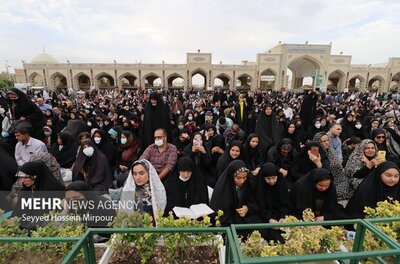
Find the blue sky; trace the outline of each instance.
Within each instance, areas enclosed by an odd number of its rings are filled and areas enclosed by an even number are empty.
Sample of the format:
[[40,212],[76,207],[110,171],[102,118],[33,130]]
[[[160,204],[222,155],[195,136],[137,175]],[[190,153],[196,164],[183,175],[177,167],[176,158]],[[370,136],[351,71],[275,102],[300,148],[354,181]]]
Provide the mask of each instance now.
[[238,63],[242,60],[255,61],[256,54],[264,52],[274,46],[280,41],[287,43],[304,43],[308,39],[309,43],[326,44],[333,42],[332,53],[337,54],[341,51],[345,54],[352,55],[352,63],[361,63],[365,64],[386,62],[389,57],[400,57],[400,17],[397,13],[400,9],[400,1],[337,0],[333,1],[316,1],[222,0],[216,1],[166,0],[81,0],[13,0],[0,3],[0,71],[5,69],[6,59],[11,67],[21,67],[21,60],[29,61],[36,55],[42,52],[43,45],[47,52],[61,62],[111,62],[115,59],[119,62],[130,62],[141,61],[145,63],[185,63],[187,52],[203,51],[213,53],[213,63]]

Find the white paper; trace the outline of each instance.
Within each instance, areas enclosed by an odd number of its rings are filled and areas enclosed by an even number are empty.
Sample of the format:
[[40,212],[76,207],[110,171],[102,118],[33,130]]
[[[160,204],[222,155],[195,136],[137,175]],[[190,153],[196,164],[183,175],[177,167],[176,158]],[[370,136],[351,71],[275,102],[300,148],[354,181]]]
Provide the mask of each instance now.
[[194,219],[196,219],[205,215],[208,215],[214,212],[210,207],[203,203],[202,204],[198,204],[190,206],[190,208],[180,207],[175,206],[173,209],[174,212],[177,217],[183,217],[185,216]]

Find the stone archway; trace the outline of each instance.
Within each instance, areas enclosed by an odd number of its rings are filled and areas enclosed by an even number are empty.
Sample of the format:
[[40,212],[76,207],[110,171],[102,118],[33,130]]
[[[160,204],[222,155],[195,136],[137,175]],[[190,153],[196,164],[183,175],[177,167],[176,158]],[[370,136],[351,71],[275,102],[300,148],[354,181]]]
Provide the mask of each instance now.
[[382,91],[384,86],[384,78],[378,75],[376,76],[375,76],[368,81],[368,90],[377,91]]
[[318,75],[320,75],[321,63],[315,59],[309,56],[304,56],[293,59],[288,65],[287,68],[288,75],[287,73],[287,78],[288,86],[292,89],[296,89],[308,86],[316,87],[318,83],[317,80]]
[[231,81],[231,77],[224,73],[222,73],[218,75],[214,78],[214,84],[213,82],[214,88],[227,88],[229,89]]
[[56,72],[51,76],[51,80],[54,88],[57,89],[63,89],[68,88],[67,79],[64,75],[58,72]]
[[183,88],[185,83],[183,76],[177,73],[173,73],[167,77],[167,84],[168,88]]
[[343,91],[344,90],[345,78],[345,73],[337,69],[329,74],[328,79],[329,83],[327,86],[328,89],[335,90]]
[[90,89],[90,85],[91,85],[89,76],[86,74],[81,72],[76,75],[75,76],[75,83],[77,84],[76,88],[78,89],[76,90],[86,90]]
[[146,88],[148,88],[161,87],[162,82],[161,77],[154,73],[148,73],[144,78],[145,89]]
[[95,77],[96,88],[101,89],[111,89],[115,88],[115,84],[114,79],[110,74],[104,72],[99,74]]
[[397,72],[397,73],[393,75],[390,83],[390,87],[389,85],[390,90],[398,90],[400,87],[400,72]]
[[30,83],[32,87],[37,86],[44,86],[44,81],[43,77],[39,73],[36,72],[32,73],[29,77],[29,83]]
[[203,89],[207,87],[207,72],[204,70],[200,68],[199,68],[191,72],[191,83],[193,88]]
[[264,70],[260,75],[260,89],[274,89],[277,75],[276,72],[269,68],[269,69]]
[[133,88],[137,87],[137,82],[136,84],[137,78],[134,74],[127,72],[123,74],[119,77],[119,83],[121,84],[121,88],[126,89]]
[[236,88],[239,89],[250,89],[253,81],[253,79],[250,74],[245,73],[240,75],[239,75],[237,79],[236,80]]
[[348,83],[348,87],[350,91],[358,91],[363,90],[363,88],[365,85],[365,80],[362,76],[358,75],[357,75],[350,78]]

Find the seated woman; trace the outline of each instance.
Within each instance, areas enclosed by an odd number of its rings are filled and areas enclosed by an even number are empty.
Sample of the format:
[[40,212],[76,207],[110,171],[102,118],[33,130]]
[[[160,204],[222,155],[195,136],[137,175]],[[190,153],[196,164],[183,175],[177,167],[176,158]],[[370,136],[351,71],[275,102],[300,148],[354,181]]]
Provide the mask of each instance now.
[[396,152],[394,151],[393,144],[395,140],[393,136],[394,134],[397,139],[400,136],[392,129],[388,128],[391,132],[392,133],[387,132],[386,129],[387,128],[383,129],[379,128],[381,129],[376,129],[372,131],[371,135],[371,139],[375,142],[378,151],[385,151],[385,160],[390,161],[396,162],[398,165],[400,162],[400,160]]
[[131,213],[137,211],[150,214],[153,218],[155,223],[157,223],[157,218],[159,211],[164,212],[167,202],[166,191],[154,167],[149,161],[141,159],[133,163],[132,168],[131,168],[127,179],[122,190],[121,199],[122,204],[129,204],[130,201],[134,201],[135,206],[135,210],[122,209],[126,212]]
[[[68,208],[68,213],[77,214],[82,217],[86,213],[89,217],[87,222],[82,218],[83,222],[89,227],[107,227],[108,223],[112,221],[113,217],[116,215],[116,211],[110,206],[106,206],[108,200],[101,196],[99,196],[91,186],[85,182],[81,181],[74,181],[66,187],[65,194],[65,201],[70,204],[70,208],[75,204],[80,204],[76,201],[81,201],[80,205],[84,201],[91,206],[83,206],[75,210]],[[95,221],[96,217],[101,217],[102,221]],[[100,205],[101,202],[104,205]]]
[[96,146],[99,150],[103,152],[103,153],[107,158],[108,163],[112,172],[114,171],[116,165],[117,151],[116,147],[113,145],[109,136],[104,130],[100,129],[99,129],[94,132],[94,133],[92,137],[92,141],[96,144]]
[[216,177],[215,179],[216,171],[216,167],[219,159],[224,153],[225,148],[225,144],[223,136],[217,133],[217,131],[214,125],[209,125],[211,126],[206,127],[206,147],[210,150],[211,156],[211,165],[209,168],[209,172],[212,177],[210,177],[207,181],[207,185],[211,187],[214,187],[216,182]]
[[286,216],[290,214],[290,208],[289,185],[286,179],[280,175],[279,171],[277,166],[272,163],[266,163],[262,165],[258,178],[257,191],[257,198],[258,212],[261,220],[267,223],[276,223],[282,220]]
[[184,157],[188,157],[192,160],[193,164],[196,168],[203,176],[206,181],[210,178],[210,171],[209,169],[211,165],[211,154],[209,150],[205,145],[205,139],[203,138],[201,133],[197,132],[193,134],[193,135],[191,140],[189,144],[185,147],[183,155]]
[[333,176],[327,169],[319,168],[313,170],[309,173],[298,180],[294,185],[290,192],[292,209],[292,214],[300,219],[304,210],[310,208],[315,216],[315,220],[318,221],[341,219],[345,218],[343,211],[342,213],[338,202],[335,187],[333,183]]
[[116,177],[118,183],[118,187],[122,185],[125,181],[128,175],[128,170],[130,166],[131,168],[132,163],[138,159],[138,153],[140,149],[139,143],[136,138],[131,131],[125,130],[121,133],[120,145],[118,149],[117,165],[117,169],[119,173]]
[[50,153],[55,157],[61,168],[70,169],[75,161],[76,156],[78,148],[78,145],[76,141],[72,136],[72,135],[67,132],[62,132],[58,134],[57,141],[53,143],[53,144],[50,150]]
[[[22,165],[16,175],[23,186],[19,193],[17,204],[13,212],[13,216],[22,217],[25,213],[25,216],[40,216],[50,212],[51,208],[44,208],[37,210],[33,210],[22,207],[22,199],[37,198],[58,198],[62,199],[64,195],[65,186],[54,177],[44,162],[40,161],[30,161]],[[32,229],[41,224],[40,220],[32,222],[25,217],[26,220],[21,222],[21,227],[28,229]]]
[[376,145],[373,140],[365,139],[359,144],[350,156],[345,168],[344,172],[346,176],[350,181],[350,194],[352,195],[364,178],[378,165],[384,161],[378,158],[377,157],[377,149]]
[[287,179],[292,179],[290,172],[292,167],[295,163],[298,153],[293,146],[291,139],[287,138],[283,138],[279,143],[268,150],[267,155],[266,161],[274,163],[278,168],[281,175]]
[[383,201],[389,198],[389,197],[395,200],[400,200],[400,186],[399,182],[400,172],[398,165],[393,162],[388,161],[382,163],[364,179],[362,183],[358,187],[348,204],[346,208],[346,213],[349,218],[364,218],[365,216],[364,210],[366,206],[374,208],[379,201]]
[[204,177],[201,173],[193,163],[189,157],[183,157],[178,160],[177,167],[173,175],[165,184],[166,193],[167,197],[167,205],[165,210],[165,214],[168,215],[171,210],[176,206],[189,208],[191,205],[203,203],[207,204],[209,203],[207,186]]
[[321,145],[323,151],[327,157],[329,161],[329,170],[333,176],[333,182],[336,188],[337,194],[339,200],[346,200],[350,198],[350,191],[349,189],[350,185],[349,178],[345,176],[343,167],[338,157],[337,153],[330,145],[329,139],[328,135],[324,132],[320,132],[315,135],[313,140]]
[[287,179],[292,182],[295,182],[314,169],[318,168],[322,168],[329,169],[329,161],[325,153],[320,151],[321,145],[314,141],[309,141],[298,156],[289,173],[291,178]]
[[210,207],[216,212],[221,209],[224,214],[220,219],[222,226],[228,226],[232,224],[257,223],[261,222],[257,216],[257,207],[252,189],[248,183],[247,179],[249,171],[243,161],[239,160],[233,160],[227,167],[217,181],[210,203]]
[[296,121],[294,120],[291,121],[286,124],[283,134],[283,138],[287,138],[291,139],[294,149],[298,152],[299,152],[301,147],[300,144],[302,139],[300,133],[300,132],[296,127]]
[[257,135],[255,134],[250,134],[247,139],[244,145],[243,150],[243,158],[245,163],[247,167],[250,171],[250,176],[254,176],[249,179],[253,187],[254,180],[255,178],[258,174],[261,168],[261,166],[264,162],[264,150],[259,143],[259,139]]
[[72,181],[80,180],[87,183],[95,190],[103,193],[107,193],[109,188],[111,188],[112,184],[112,177],[106,156],[89,140],[84,140],[81,144],[75,163],[72,170]]
[[216,168],[216,178],[218,182],[218,180],[223,172],[232,161],[242,159],[242,147],[241,143],[237,141],[233,141],[225,150],[223,156],[222,154],[218,160]]

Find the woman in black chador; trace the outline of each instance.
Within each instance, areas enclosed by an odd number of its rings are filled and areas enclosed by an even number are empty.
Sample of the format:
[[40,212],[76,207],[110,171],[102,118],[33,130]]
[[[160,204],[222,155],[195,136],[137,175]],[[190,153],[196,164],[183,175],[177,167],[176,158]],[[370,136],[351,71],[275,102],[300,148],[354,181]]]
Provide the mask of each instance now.
[[365,215],[364,210],[366,206],[374,208],[379,201],[387,200],[389,197],[395,200],[400,200],[399,168],[397,164],[390,161],[382,163],[367,176],[360,184],[350,200],[346,208],[346,213],[349,218],[364,218]]
[[25,120],[31,123],[32,126],[31,137],[41,140],[44,138],[43,127],[45,124],[45,117],[43,113],[36,104],[31,101],[25,93],[20,90],[16,88],[9,89],[7,92],[9,103],[9,107],[11,114],[11,118],[16,121],[19,120]]
[[345,215],[338,204],[337,196],[335,187],[333,183],[333,175],[326,169],[315,169],[301,178],[296,182],[291,190],[291,196],[292,214],[300,219],[304,210],[310,208],[314,214],[317,221],[341,219],[345,219]]
[[259,138],[264,148],[268,149],[272,146],[278,143],[282,136],[282,132],[283,128],[276,117],[273,113],[271,105],[266,105],[264,108],[257,121],[255,131]]
[[167,214],[176,206],[189,208],[191,205],[203,203],[208,204],[208,192],[206,182],[202,174],[193,163],[189,157],[183,157],[178,160],[177,168],[174,173],[172,177],[165,183],[165,187],[167,196],[167,204],[165,214]]
[[258,223],[260,221],[257,215],[257,208],[251,187],[248,183],[247,179],[249,171],[246,167],[244,162],[240,160],[233,160],[227,167],[219,178],[214,189],[210,203],[210,207],[216,212],[221,209],[224,213],[220,220],[223,226],[228,226],[231,224]]
[[170,120],[170,114],[169,107],[164,103],[159,94],[152,92],[149,97],[149,100],[146,105],[144,111],[143,130],[143,134],[141,138],[143,138],[143,144],[142,149],[145,150],[150,144],[154,143],[154,133],[156,129],[162,128],[167,131],[168,139],[170,141],[172,141],[171,135]]

